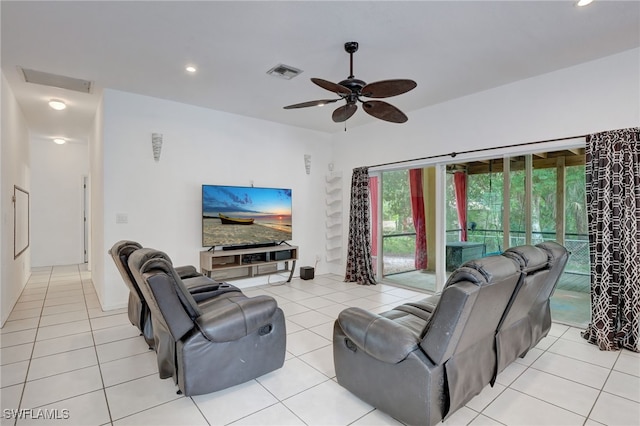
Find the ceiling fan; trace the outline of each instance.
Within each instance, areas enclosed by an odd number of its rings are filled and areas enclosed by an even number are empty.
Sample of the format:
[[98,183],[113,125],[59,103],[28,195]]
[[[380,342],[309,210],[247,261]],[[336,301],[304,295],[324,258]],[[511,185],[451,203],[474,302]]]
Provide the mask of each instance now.
[[370,115],[379,119],[395,123],[404,123],[409,119],[404,113],[394,106],[386,102],[377,100],[364,100],[360,97],[371,98],[386,98],[408,92],[416,87],[417,83],[413,80],[403,79],[382,80],[368,84],[361,80],[355,78],[353,72],[353,55],[358,49],[358,42],[347,42],[344,46],[345,50],[350,56],[350,76],[345,80],[341,81],[337,84],[320,78],[311,78],[312,82],[325,89],[338,95],[338,99],[327,99],[311,101],[285,106],[284,109],[292,109],[316,106],[321,106],[341,100],[345,100],[345,104],[334,111],[332,115],[333,122],[343,122],[350,118],[357,110],[357,102],[362,103],[364,111]]

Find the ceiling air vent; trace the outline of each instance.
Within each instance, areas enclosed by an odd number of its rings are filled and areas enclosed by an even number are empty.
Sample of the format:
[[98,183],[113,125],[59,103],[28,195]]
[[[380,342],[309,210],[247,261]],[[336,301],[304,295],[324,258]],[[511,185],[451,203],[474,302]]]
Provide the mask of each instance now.
[[288,80],[292,79],[304,71],[287,65],[282,64],[278,64],[269,70],[267,74],[280,78]]
[[64,76],[28,69],[20,68],[26,82],[31,83],[49,86],[76,91],[84,93],[91,93],[92,84],[90,81]]

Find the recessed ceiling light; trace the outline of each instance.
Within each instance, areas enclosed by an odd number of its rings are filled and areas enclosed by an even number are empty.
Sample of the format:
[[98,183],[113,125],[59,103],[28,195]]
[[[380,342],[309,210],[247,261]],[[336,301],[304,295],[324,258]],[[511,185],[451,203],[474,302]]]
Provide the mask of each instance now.
[[592,0],[578,0],[576,4],[577,6],[581,7],[586,6],[592,3],[594,1]]
[[54,143],[61,145],[66,143],[66,140],[62,138],[55,138],[53,139]]
[[190,73],[194,73],[196,72],[196,68],[193,66],[187,66],[185,69],[186,71]]
[[49,105],[52,109],[57,110],[63,110],[67,107],[66,106],[65,102],[55,99],[53,99],[49,101]]

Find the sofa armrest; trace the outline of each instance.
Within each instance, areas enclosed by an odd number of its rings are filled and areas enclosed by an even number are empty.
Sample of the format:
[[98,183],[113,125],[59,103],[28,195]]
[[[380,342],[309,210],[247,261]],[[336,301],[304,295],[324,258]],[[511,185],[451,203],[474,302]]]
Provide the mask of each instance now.
[[207,339],[213,342],[227,342],[236,340],[252,333],[263,326],[267,326],[277,309],[277,302],[270,296],[258,296],[250,298],[243,296],[224,299],[224,303],[210,305],[206,311],[196,319],[196,325]]
[[227,283],[221,282],[217,282],[203,275],[199,275],[195,277],[184,279],[183,283],[193,298],[198,303],[209,300],[225,293],[232,292],[240,292],[240,289]]
[[214,290],[218,288],[221,283],[215,281],[210,278],[206,277],[200,274],[199,276],[187,278],[183,278],[183,282],[185,286],[191,294]]
[[441,294],[436,294],[420,300],[415,302],[405,303],[408,305],[413,306],[422,310],[429,313],[433,313],[441,298]]
[[181,279],[194,278],[192,277],[202,276],[202,274],[198,273],[196,268],[192,265],[186,265],[184,266],[174,267],[175,270],[178,275]]
[[419,346],[419,337],[409,329],[397,323],[392,320],[356,307],[343,310],[339,315],[337,321],[347,337],[360,349],[364,351],[369,355],[383,362],[390,363],[397,363],[403,360]]

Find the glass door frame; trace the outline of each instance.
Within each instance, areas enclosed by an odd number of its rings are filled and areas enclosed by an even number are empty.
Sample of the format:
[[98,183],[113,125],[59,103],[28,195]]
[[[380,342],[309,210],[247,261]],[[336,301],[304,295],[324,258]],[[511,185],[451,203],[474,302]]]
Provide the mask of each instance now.
[[[523,145],[515,147],[489,149],[485,151],[466,154],[455,154],[451,156],[420,160],[369,167],[369,176],[378,176],[378,205],[370,207],[377,209],[377,223],[371,223],[372,228],[376,225],[378,238],[376,242],[378,256],[373,266],[379,281],[383,279],[382,232],[382,188],[383,184],[382,173],[386,171],[430,167],[435,167],[435,181],[436,191],[435,195],[436,207],[435,263],[436,287],[436,292],[440,292],[446,282],[446,208],[445,204],[446,188],[446,171],[447,165],[461,162],[485,160],[500,158],[505,160],[511,157],[526,155],[531,163],[531,154],[539,152],[547,152],[584,148],[586,142],[584,137]],[[507,212],[505,228],[505,220],[503,217],[503,250],[509,249],[509,225]],[[532,180],[531,178],[532,167],[527,167],[526,196],[529,206],[531,202]],[[531,227],[527,224],[526,241],[528,245],[531,241]],[[504,211],[509,212],[509,197],[503,197]],[[510,178],[505,178],[504,190],[509,190]],[[502,161],[506,168],[504,172],[508,177],[509,161]],[[529,210],[527,223],[531,220]]]

